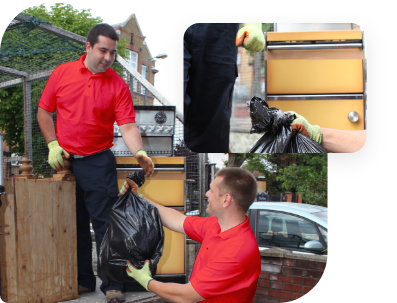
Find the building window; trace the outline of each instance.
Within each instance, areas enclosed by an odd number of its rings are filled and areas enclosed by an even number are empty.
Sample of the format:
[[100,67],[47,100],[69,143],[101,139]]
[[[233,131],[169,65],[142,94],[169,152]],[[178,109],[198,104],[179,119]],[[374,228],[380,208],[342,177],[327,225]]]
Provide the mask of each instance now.
[[[130,59],[128,61],[129,65],[135,69],[136,70],[138,70],[138,53],[133,51],[130,51]],[[136,92],[137,92],[137,81],[134,77],[133,79],[133,91]]]
[[137,65],[138,61],[138,53],[134,52],[135,51],[130,51],[130,55],[129,64],[136,70],[137,70],[138,64]]
[[[146,80],[146,66],[144,65],[142,65],[142,69],[141,73],[142,75]],[[143,85],[141,85],[141,94],[145,94],[145,87],[144,89]],[[149,81],[148,78],[147,80]]]

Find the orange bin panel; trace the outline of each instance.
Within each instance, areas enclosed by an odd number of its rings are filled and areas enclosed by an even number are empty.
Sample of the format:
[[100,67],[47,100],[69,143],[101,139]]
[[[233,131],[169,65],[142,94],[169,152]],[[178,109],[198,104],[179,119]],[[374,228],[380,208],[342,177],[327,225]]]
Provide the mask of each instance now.
[[[363,93],[363,64],[364,54],[362,49],[356,48],[349,49],[300,49],[267,50],[265,54],[267,65],[266,79],[267,89],[267,94],[332,94],[355,93]],[[277,41],[282,42],[319,41],[347,42],[350,40],[362,40],[362,30],[343,30],[340,31],[274,32],[267,33],[267,42],[273,42]]]
[[164,227],[165,238],[163,252],[163,254],[159,261],[156,274],[168,275],[173,274],[185,274],[185,235],[180,233],[175,232],[165,227]]
[[[184,206],[184,188],[185,172],[164,172],[160,171],[158,172],[154,172],[150,178],[146,178],[144,185],[139,189],[140,193],[144,195],[144,197],[161,205],[166,206]],[[118,188],[120,189],[124,182],[126,177],[130,172],[119,171],[117,175],[118,180]]]
[[[184,206],[184,188],[186,176],[185,171],[157,171],[155,170],[151,177],[146,179],[144,185],[139,190],[144,196],[144,197],[161,205],[168,206]],[[184,157],[151,157],[152,160],[156,168],[156,164],[184,164]],[[116,164],[137,164],[136,158],[131,157],[116,157]],[[121,188],[127,175],[133,171],[118,171],[117,174],[118,188]]]
[[[319,125],[320,127],[344,130],[364,130],[364,104],[363,100],[290,100],[286,101],[268,101],[268,105],[281,109],[283,111],[293,111],[304,117],[313,125]],[[353,123],[348,118],[349,111],[356,111],[359,115],[359,120]]]
[[334,31],[314,31],[292,32],[267,32],[267,41],[306,41],[321,40],[325,41],[330,40],[336,41],[343,40],[362,40],[362,30],[336,30]]
[[354,93],[363,93],[363,69],[362,60],[358,59],[312,59],[290,59],[286,60],[267,60],[267,94],[331,94]]
[[[144,185],[139,189],[146,199],[153,201],[164,206],[175,206],[183,209],[184,205],[184,188],[186,177],[185,171],[157,171],[155,170],[151,177],[146,179]],[[163,253],[157,266],[157,275],[181,275],[185,274],[185,235],[180,233],[175,232],[163,226],[165,235]],[[151,157],[156,169],[156,165],[179,165],[184,164],[184,157]],[[134,157],[116,157],[116,164],[138,164]],[[133,171],[119,170],[117,174],[118,187],[121,188],[127,175]]]

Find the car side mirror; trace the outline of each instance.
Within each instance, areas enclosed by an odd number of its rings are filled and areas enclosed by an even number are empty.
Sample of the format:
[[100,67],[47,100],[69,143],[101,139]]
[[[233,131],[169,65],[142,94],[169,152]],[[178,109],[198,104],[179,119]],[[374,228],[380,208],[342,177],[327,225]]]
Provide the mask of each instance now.
[[306,242],[304,245],[304,249],[310,252],[315,253],[322,253],[325,249],[325,247],[319,241],[315,240],[313,240]]

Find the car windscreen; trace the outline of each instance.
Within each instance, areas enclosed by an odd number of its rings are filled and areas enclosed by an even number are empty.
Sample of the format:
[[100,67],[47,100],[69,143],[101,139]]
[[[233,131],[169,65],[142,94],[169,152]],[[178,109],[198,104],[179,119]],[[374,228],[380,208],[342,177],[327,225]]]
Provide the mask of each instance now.
[[319,212],[311,213],[314,215],[326,221],[327,223],[328,215],[326,211],[323,212]]

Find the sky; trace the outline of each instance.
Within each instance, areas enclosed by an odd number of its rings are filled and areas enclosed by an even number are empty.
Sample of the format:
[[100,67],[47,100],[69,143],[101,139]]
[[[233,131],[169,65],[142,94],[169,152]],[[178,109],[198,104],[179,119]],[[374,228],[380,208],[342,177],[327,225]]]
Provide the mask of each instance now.
[[216,163],[216,167],[220,168],[220,169],[224,167],[222,160],[226,160],[228,159],[228,155],[223,153],[210,153],[208,154],[209,162],[212,163]]
[[[203,4],[189,3],[70,3],[76,10],[91,9],[92,17],[100,17],[110,25],[126,21],[134,12],[144,36],[147,36],[145,40],[153,57],[165,53],[169,56],[165,59],[156,59],[156,67],[159,71],[155,77],[154,87],[170,102],[183,113],[183,36],[187,28],[193,24],[206,22],[217,23],[233,23],[256,22],[267,23],[282,22],[286,23],[299,22],[328,22],[328,7],[322,3],[301,3],[275,4],[257,3],[251,4],[243,3],[209,3]],[[55,3],[45,3],[48,10]]]

